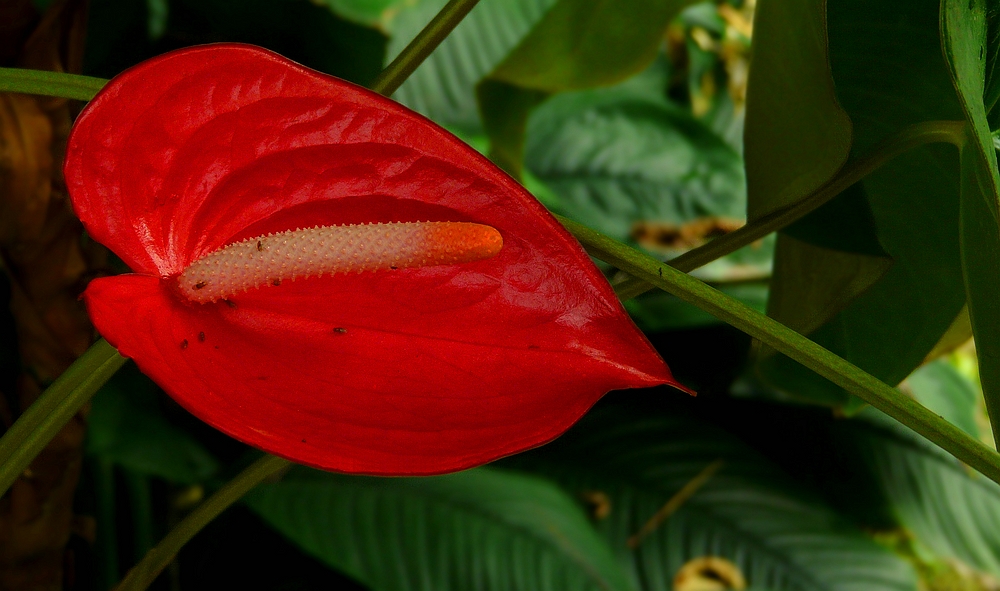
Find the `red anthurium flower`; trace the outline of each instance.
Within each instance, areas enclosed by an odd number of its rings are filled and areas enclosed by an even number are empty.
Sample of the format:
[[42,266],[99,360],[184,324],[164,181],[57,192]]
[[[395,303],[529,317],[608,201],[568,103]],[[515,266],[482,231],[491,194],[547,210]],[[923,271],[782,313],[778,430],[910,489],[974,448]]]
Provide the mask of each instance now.
[[419,115],[377,94],[303,67],[259,47],[225,44],[179,50],[140,64],[112,80],[79,116],[69,141],[65,174],[76,212],[93,238],[111,248],[135,273],[92,281],[83,297],[99,332],[192,413],[235,438],[294,461],[330,470],[375,474],[432,474],[466,468],[549,441],[564,431],[609,389],[675,384],[666,366],[620,308],[610,287],[571,236],[518,184],[456,138]]

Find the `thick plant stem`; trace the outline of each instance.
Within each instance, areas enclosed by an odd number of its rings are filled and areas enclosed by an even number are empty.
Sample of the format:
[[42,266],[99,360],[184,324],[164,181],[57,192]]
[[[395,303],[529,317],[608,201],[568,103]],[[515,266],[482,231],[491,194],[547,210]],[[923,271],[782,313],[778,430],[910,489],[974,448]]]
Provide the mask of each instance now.
[[1000,454],[924,407],[914,400],[800,334],[692,277],[666,264],[571,220],[560,218],[565,227],[596,257],[719,318],[812,370],[904,424],[994,481],[1000,483]]
[[479,0],[451,0],[441,10],[379,75],[370,86],[371,90],[390,97],[399,87],[477,4]]
[[0,68],[0,92],[12,92],[51,96],[88,101],[109,81],[105,79],[66,73],[14,68]]
[[126,361],[107,341],[101,339],[79,358],[29,407],[22,414],[0,440],[0,495],[4,494],[37,455],[94,394]]
[[164,537],[162,541],[145,555],[142,560],[133,567],[117,587],[117,591],[137,591],[146,589],[171,562],[182,547],[203,528],[222,512],[236,502],[257,485],[292,464],[288,460],[270,455],[266,455],[247,468],[221,488],[195,509]]
[[[686,273],[727,255],[799,220],[901,154],[930,143],[950,143],[961,146],[965,139],[965,121],[927,121],[908,126],[880,143],[866,156],[848,165],[820,189],[792,205],[772,212],[730,233],[715,239],[700,247],[691,250],[669,261],[670,266]],[[631,277],[618,282],[614,288],[622,301],[628,300],[654,288],[652,284],[635,277]]]

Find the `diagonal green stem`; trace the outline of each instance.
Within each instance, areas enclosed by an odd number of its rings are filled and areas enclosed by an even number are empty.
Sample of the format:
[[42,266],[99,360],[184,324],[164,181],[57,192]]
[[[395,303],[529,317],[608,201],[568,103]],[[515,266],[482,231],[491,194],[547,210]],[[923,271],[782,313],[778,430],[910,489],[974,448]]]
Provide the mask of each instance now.
[[105,79],[66,73],[13,68],[0,68],[0,92],[12,92],[60,97],[88,101],[109,81]]
[[[908,126],[876,145],[868,155],[849,164],[822,187],[794,204],[772,212],[730,233],[715,239],[700,247],[691,250],[669,261],[669,265],[683,272],[689,272],[729,254],[793,223],[815,210],[896,157],[920,146],[932,143],[951,143],[960,146],[965,140],[965,121],[927,121]],[[623,302],[654,288],[651,284],[636,277],[629,277],[615,284],[616,293]]]
[[27,408],[0,440],[0,495],[4,494],[38,454],[93,395],[126,362],[108,342],[101,339],[71,365],[32,405]]
[[399,87],[450,33],[475,6],[479,0],[451,0],[441,10],[379,75],[370,86],[371,90],[390,97]]
[[129,571],[117,588],[118,591],[137,591],[146,589],[171,562],[182,547],[216,517],[260,483],[291,465],[290,461],[271,455],[265,455],[226,484],[196,508],[174,528]]
[[996,482],[1000,483],[1000,454],[991,449],[897,390],[789,328],[712,288],[697,279],[630,247],[571,220],[559,217],[560,221],[587,249],[594,256],[642,280],[706,311],[795,360],[904,424]]

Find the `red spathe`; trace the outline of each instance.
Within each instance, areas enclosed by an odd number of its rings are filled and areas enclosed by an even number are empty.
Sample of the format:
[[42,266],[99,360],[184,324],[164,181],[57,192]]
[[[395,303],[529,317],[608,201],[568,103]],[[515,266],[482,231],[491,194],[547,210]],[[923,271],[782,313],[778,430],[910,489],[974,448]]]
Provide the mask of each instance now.
[[[323,469],[366,474],[432,474],[467,468],[547,442],[563,432],[609,389],[674,384],[668,369],[621,308],[610,287],[573,238],[522,187],[465,144],[421,116],[377,94],[306,68],[253,46],[222,44],[184,49],[144,62],[112,80],[81,114],[70,137],[65,172],[75,210],[92,237],[115,251],[136,273],[94,280],[83,295],[94,323],[102,335],[193,414],[238,439],[279,456]],[[190,303],[170,283],[191,262],[226,245],[255,236],[316,225],[430,220],[477,222],[499,229],[504,246],[495,258],[457,265],[391,270],[287,281],[207,304]]]

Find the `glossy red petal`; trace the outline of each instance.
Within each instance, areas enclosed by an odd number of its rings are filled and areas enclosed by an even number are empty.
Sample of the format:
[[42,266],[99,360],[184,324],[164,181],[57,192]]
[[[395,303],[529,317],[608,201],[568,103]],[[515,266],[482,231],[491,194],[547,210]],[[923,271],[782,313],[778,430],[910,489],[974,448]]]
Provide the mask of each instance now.
[[[561,433],[609,389],[674,383],[664,363],[624,313],[609,286],[576,242],[523,188],[467,146],[426,119],[374,93],[301,67],[263,49],[238,45],[214,45],[178,51],[144,63],[115,78],[81,115],[70,139],[65,171],[75,208],[92,236],[111,248],[139,274],[94,280],[84,295],[98,331],[191,412],[230,435],[275,454],[321,468],[371,474],[431,474],[465,468],[544,443]],[[251,291],[214,304],[190,304],[170,289],[170,279],[192,261],[227,244],[264,233],[317,225],[418,220],[473,221],[498,228],[505,244],[497,257],[471,263],[300,280]]]

